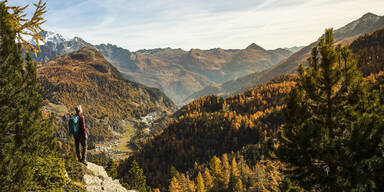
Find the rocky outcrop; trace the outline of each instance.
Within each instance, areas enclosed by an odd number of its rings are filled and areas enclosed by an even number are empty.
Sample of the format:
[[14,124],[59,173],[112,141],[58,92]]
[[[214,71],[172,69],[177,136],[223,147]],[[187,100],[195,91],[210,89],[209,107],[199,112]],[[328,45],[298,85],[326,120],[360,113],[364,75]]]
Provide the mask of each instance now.
[[83,178],[85,183],[86,190],[89,192],[136,192],[136,190],[128,190],[123,187],[119,182],[118,180],[114,180],[110,177],[108,175],[103,167],[89,162],[87,164],[87,169],[89,170],[90,174],[85,174]]

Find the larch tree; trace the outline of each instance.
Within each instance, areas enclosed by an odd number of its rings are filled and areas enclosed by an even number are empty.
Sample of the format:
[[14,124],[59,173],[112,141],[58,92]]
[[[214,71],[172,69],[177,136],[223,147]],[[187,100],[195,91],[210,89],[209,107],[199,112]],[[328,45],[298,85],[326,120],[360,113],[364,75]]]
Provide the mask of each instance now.
[[214,186],[213,190],[215,191],[219,191],[222,187],[220,184],[220,183],[223,179],[223,170],[221,161],[218,157],[214,156],[210,161],[209,166],[212,174],[214,178]]
[[196,177],[197,188],[197,192],[206,192],[206,191],[203,178],[200,172],[199,171],[197,178]]
[[204,177],[205,184],[207,191],[211,190],[213,188],[214,184],[214,182],[211,174],[210,173],[209,169],[207,168],[205,168],[203,177]]
[[178,181],[177,181],[176,177],[172,177],[168,190],[171,192],[182,192],[182,190]]
[[222,155],[222,162],[223,172],[223,176],[222,180],[223,188],[226,189],[230,186],[229,185],[231,174],[231,167],[229,163],[228,155],[226,153]]
[[[28,53],[31,51],[36,55],[38,50],[40,52],[40,47],[39,45],[40,41],[43,41],[43,37],[40,33],[44,31],[40,26],[47,21],[42,17],[46,12],[46,3],[41,0],[37,3],[32,4],[35,6],[35,10],[31,18],[28,18],[25,12],[29,5],[21,6],[8,6],[7,4],[8,0],[2,2],[7,10],[9,14],[7,16],[11,27],[15,33],[17,42],[20,43],[21,48]],[[36,45],[31,44],[25,37],[30,36]]]
[[239,177],[236,182],[235,186],[233,190],[235,192],[244,192],[244,189],[242,181]]

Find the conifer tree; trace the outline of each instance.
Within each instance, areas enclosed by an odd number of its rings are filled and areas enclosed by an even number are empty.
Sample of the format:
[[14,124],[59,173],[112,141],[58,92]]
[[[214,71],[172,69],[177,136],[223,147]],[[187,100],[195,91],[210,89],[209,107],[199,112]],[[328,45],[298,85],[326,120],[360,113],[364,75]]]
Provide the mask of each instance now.
[[243,192],[244,190],[243,184],[241,179],[239,177],[237,180],[233,191],[236,192]]
[[206,191],[203,178],[200,172],[199,172],[196,180],[198,181],[196,181],[197,185],[197,192],[206,192]]
[[235,177],[236,178],[240,176],[240,170],[239,170],[237,162],[235,156],[232,160],[231,165],[231,177]]
[[214,156],[211,160],[209,165],[214,177],[218,178],[222,177],[222,168],[221,161],[218,157]]
[[187,183],[187,190],[185,191],[190,192],[195,192],[196,190],[195,182],[189,178],[189,176],[186,177]]
[[128,177],[127,182],[130,188],[138,190],[141,192],[145,192],[147,189],[146,182],[146,178],[143,173],[143,171],[135,160],[133,160],[131,164],[131,168],[130,168]]
[[[25,13],[29,5],[21,6],[7,6],[8,0],[2,2],[9,13],[8,16],[11,28],[12,28],[16,35],[16,39],[17,41],[23,49],[25,51],[28,53],[32,50],[36,56],[38,50],[39,52],[40,50],[39,42],[43,40],[43,36],[42,36],[41,32],[44,31],[40,26],[47,21],[41,16],[46,13],[46,3],[41,0],[37,3],[32,4],[35,6],[35,10],[31,18],[27,18],[27,14]],[[25,36],[31,36],[34,43],[38,46],[36,47],[27,40],[26,41]]]
[[204,173],[204,178],[205,184],[207,191],[211,190],[212,189],[214,185],[212,175],[210,173],[208,168],[205,168]]
[[227,154],[223,154],[222,159],[223,175],[222,182],[223,186],[221,186],[225,189],[226,189],[230,186],[229,185],[231,174],[231,167],[229,163],[228,155]]
[[26,59],[22,58],[22,51],[21,46],[15,43],[16,35],[9,22],[10,16],[4,2],[0,2],[0,36],[1,40],[0,55],[0,101],[1,105],[0,120],[1,139],[0,140],[0,183],[1,191],[60,191],[65,181],[63,159],[59,158],[56,152],[56,142],[55,135],[53,131],[52,119],[48,120],[43,120],[41,111],[42,95],[42,88],[36,75],[36,63],[32,61],[28,54]]
[[284,161],[291,165],[289,171],[291,178],[299,183],[301,187],[307,190],[330,191],[351,191],[369,185],[369,182],[358,186],[358,175],[365,175],[350,165],[359,166],[355,163],[348,163],[356,154],[354,149],[349,148],[347,144],[358,140],[350,140],[351,129],[358,120],[359,116],[366,110],[366,87],[361,75],[356,66],[356,62],[351,59],[351,54],[348,48],[334,45],[332,29],[328,29],[320,40],[318,46],[312,49],[312,56],[308,59],[309,67],[299,66],[297,84],[297,88],[293,89],[287,101],[286,116],[286,122],[281,131],[281,144],[278,151],[278,156]]
[[177,181],[176,177],[172,177],[169,187],[169,191],[172,192],[182,192],[182,190],[180,186],[178,181]]
[[223,177],[223,173],[221,161],[218,157],[214,156],[210,161],[209,166],[212,174],[214,178],[214,191],[219,191],[222,187],[220,183],[221,183]]
[[236,186],[239,178],[240,178],[240,173],[236,160],[236,158],[234,157],[231,162],[231,170],[230,185],[229,185],[233,192],[234,191],[235,191]]

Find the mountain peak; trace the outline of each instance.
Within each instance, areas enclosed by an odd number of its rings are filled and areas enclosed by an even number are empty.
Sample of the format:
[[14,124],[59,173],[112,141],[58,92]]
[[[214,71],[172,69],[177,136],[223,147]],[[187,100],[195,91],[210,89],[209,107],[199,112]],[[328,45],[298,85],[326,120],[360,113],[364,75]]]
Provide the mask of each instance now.
[[[39,33],[41,34],[44,41],[43,42],[39,42],[40,45],[44,45],[45,43],[50,42],[54,44],[59,44],[69,40],[69,39],[60,34],[49,31],[43,31]],[[32,39],[30,39],[29,42],[34,45],[37,43]]]
[[253,43],[246,48],[247,49],[252,49],[265,51],[265,49],[258,45],[254,43]]
[[359,23],[367,23],[365,22],[373,23],[379,20],[381,17],[377,15],[370,12],[369,12],[365,14],[364,15],[356,21]]
[[369,12],[365,14],[360,18],[368,18],[375,17],[379,17],[379,16],[370,12]]
[[358,19],[353,21],[350,23],[334,31],[334,39],[338,41],[347,37],[351,37],[362,34],[375,31],[377,29],[381,28],[384,24],[383,16],[379,16],[375,14],[368,12]]

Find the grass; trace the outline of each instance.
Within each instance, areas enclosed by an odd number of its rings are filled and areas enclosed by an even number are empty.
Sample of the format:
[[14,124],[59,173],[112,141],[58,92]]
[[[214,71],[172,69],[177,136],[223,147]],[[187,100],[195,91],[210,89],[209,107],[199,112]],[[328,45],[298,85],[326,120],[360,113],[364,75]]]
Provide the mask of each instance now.
[[122,137],[122,138],[119,139],[119,142],[117,147],[114,148],[117,149],[123,152],[132,152],[132,150],[128,145],[129,142],[131,138],[135,133],[135,130],[130,130],[126,132],[125,132]]
[[128,154],[126,154],[134,151],[134,149],[129,146],[129,143],[133,135],[134,136],[136,134],[136,130],[133,123],[129,122],[131,123],[127,123],[127,127],[126,131],[125,131],[120,139],[119,139],[117,147],[114,147],[114,149],[120,150],[123,154],[118,156],[124,159],[124,158],[128,157]]

